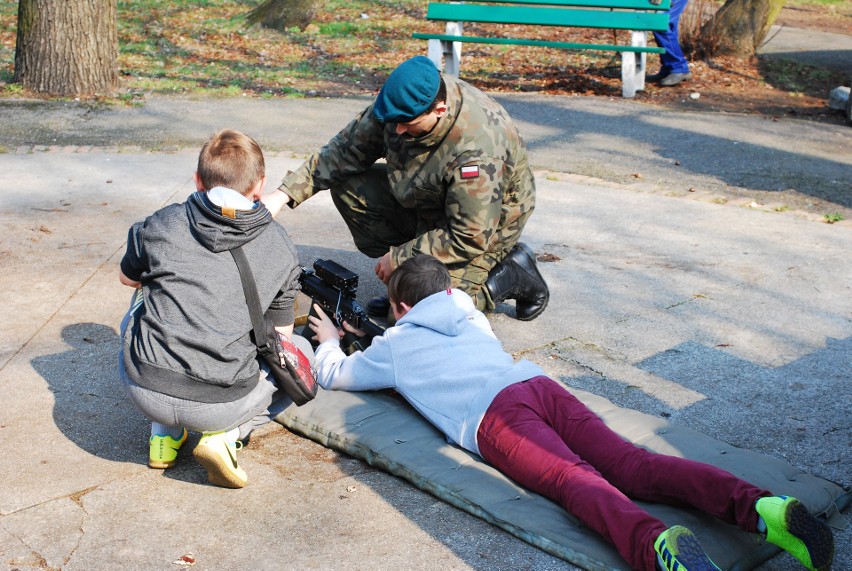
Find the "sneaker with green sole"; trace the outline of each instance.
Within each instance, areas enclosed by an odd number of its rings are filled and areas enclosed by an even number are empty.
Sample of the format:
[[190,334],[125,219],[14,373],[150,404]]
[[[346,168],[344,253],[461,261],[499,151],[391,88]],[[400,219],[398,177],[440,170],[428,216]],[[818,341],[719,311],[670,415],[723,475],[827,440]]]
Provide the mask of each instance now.
[[208,480],[215,485],[230,488],[243,488],[247,482],[247,474],[238,464],[236,456],[238,450],[242,448],[242,443],[238,441],[230,441],[226,439],[226,432],[204,433],[194,450],[193,454],[200,464],[208,470]]
[[184,429],[181,437],[177,440],[169,436],[152,435],[149,439],[149,467],[156,469],[165,469],[173,467],[176,463],[178,454],[180,448],[187,438],[188,432]]
[[695,535],[688,529],[682,526],[676,525],[662,532],[655,541],[654,548],[663,564],[663,569],[667,571],[720,571],[704,551]]
[[811,571],[829,571],[834,555],[834,537],[828,525],[811,514],[803,504],[795,498],[784,496],[762,497],[755,503],[756,510],[766,524],[766,537],[767,541],[790,553]]

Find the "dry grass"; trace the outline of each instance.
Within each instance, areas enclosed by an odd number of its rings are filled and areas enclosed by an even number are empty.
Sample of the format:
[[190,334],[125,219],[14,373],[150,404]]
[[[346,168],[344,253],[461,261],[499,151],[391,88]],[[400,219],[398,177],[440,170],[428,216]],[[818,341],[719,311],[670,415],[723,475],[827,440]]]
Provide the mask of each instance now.
[[[295,29],[279,32],[248,25],[245,16],[260,0],[120,0],[119,7],[121,86],[113,96],[130,103],[155,93],[179,93],[206,96],[295,97],[334,96],[375,93],[394,66],[407,57],[426,53],[425,42],[409,38],[414,31],[441,31],[442,25],[424,21],[426,0],[325,1],[312,24],[302,31]],[[790,64],[778,65],[762,58],[693,61],[695,81],[667,90],[651,86],[636,96],[637,101],[694,108],[785,114],[832,120],[824,103],[829,89],[849,80],[834,72]],[[611,53],[560,50],[513,46],[466,45],[463,52],[462,77],[486,90],[536,92],[558,95],[621,97],[620,59]],[[608,30],[469,25],[467,33],[529,37],[596,43],[627,42],[627,38]],[[21,87],[10,83],[13,70],[17,0],[0,0],[0,94],[21,95]],[[832,5],[807,7],[845,26],[848,14]],[[692,8],[700,8],[699,21],[719,5],[710,0],[693,0]],[[692,92],[701,94],[698,100],[687,97]]]

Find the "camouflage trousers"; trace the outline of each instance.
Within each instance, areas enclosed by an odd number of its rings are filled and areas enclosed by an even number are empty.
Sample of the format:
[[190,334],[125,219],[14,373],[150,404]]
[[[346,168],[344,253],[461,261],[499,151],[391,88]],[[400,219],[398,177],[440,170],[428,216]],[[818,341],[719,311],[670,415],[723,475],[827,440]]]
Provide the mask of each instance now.
[[[372,258],[378,258],[387,253],[392,246],[399,246],[430,230],[419,217],[416,209],[403,207],[392,194],[387,177],[387,170],[384,164],[376,164],[364,173],[353,176],[330,189],[333,201],[347,225],[358,250]],[[525,223],[531,212],[527,212],[498,230],[492,248],[464,263],[449,264],[448,268],[452,279],[453,286],[464,291],[473,298],[477,308],[481,310],[494,310],[494,304],[484,284],[491,269],[505,257],[518,241]]]

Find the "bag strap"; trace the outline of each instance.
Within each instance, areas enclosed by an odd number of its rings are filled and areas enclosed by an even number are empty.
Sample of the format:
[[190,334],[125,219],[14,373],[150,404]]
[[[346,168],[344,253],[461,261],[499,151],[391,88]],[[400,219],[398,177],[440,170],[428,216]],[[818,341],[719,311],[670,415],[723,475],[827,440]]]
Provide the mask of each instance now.
[[238,268],[254,332],[254,341],[257,346],[260,353],[264,355],[272,353],[266,341],[266,329],[258,293],[253,274],[241,245],[239,247],[229,250]]

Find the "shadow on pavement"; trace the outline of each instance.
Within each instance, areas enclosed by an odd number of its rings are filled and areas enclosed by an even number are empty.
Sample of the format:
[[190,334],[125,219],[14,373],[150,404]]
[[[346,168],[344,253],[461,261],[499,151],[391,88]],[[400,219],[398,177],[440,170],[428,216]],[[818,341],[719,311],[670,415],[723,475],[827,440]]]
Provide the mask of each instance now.
[[499,98],[514,119],[534,125],[534,129],[522,129],[533,162],[549,169],[609,179],[614,173],[624,181],[647,181],[685,193],[692,187],[714,186],[722,192],[740,189],[778,193],[791,190],[852,209],[852,168],[848,155],[835,146],[835,138],[846,133],[825,133],[843,128],[803,123],[798,131],[789,131],[793,124],[772,122],[769,117],[665,111],[658,108],[632,105],[600,106],[600,112],[590,112],[584,102],[572,103],[570,99]]
[[147,451],[144,444],[150,426],[127,398],[118,378],[117,365],[119,338],[115,329],[103,324],[83,322],[65,326],[62,331],[62,338],[70,347],[68,351],[37,357],[31,361],[32,366],[47,383],[54,397],[53,420],[66,437],[83,450],[97,457],[117,462],[147,463]]

